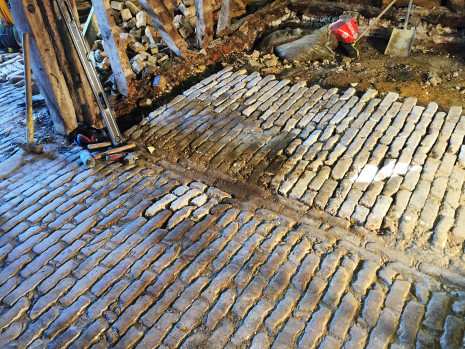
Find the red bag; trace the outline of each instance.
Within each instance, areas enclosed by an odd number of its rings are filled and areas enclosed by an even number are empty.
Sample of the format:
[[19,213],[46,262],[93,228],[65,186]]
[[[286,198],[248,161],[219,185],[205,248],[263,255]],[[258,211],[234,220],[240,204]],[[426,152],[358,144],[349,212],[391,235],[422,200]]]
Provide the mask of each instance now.
[[346,43],[351,43],[355,41],[358,35],[358,23],[356,19],[340,19],[329,26],[332,33],[336,36],[337,40]]

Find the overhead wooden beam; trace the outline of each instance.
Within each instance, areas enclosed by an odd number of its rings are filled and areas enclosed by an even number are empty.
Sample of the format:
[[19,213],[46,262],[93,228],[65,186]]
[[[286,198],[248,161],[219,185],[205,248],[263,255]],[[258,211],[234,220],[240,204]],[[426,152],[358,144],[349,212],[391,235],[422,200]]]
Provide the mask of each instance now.
[[31,66],[34,76],[45,99],[56,131],[61,134],[67,134],[76,128],[78,119],[76,109],[71,94],[75,92],[69,90],[64,74],[64,71],[60,65],[55,50],[55,46],[49,33],[40,8],[37,1],[31,0],[11,0],[13,18],[17,27],[20,32],[30,33]]
[[173,23],[171,15],[161,0],[139,0],[139,3],[147,14],[154,28],[159,31],[162,38],[168,46],[177,56],[182,57],[184,56],[187,49],[187,45],[184,39],[179,34]]
[[124,43],[120,36],[117,26],[113,18],[110,0],[92,0],[93,7],[105,46],[111,66],[117,89],[122,95],[127,96],[133,95],[135,91],[133,81],[135,77],[135,73],[133,71],[128,57],[126,52]]
[[198,42],[199,47],[204,48],[208,46],[213,37],[213,17],[212,0],[194,0],[197,15],[196,30],[197,44]]

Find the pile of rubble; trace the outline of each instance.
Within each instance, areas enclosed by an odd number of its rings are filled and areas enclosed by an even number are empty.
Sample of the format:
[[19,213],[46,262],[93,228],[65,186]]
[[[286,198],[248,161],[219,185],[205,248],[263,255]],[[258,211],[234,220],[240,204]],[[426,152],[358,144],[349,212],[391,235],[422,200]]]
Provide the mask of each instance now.
[[[116,1],[112,1],[111,5],[115,22],[120,33],[120,37],[125,38],[124,43],[128,56],[131,60],[132,68],[136,74],[141,73],[145,68],[150,71],[163,64],[169,59],[168,53],[159,52],[165,48],[158,32],[154,30],[151,23],[146,14],[139,5],[138,0],[133,0],[124,2]],[[105,88],[110,88],[114,89],[114,81],[111,72],[110,62],[105,49],[101,34],[99,33],[96,40],[93,45],[91,57],[102,81]]]
[[[137,74],[152,75],[158,67],[163,67],[171,61],[168,47],[157,30],[153,27],[149,18],[140,5],[138,0],[130,0],[126,1],[111,1],[112,14],[125,47],[133,70]],[[194,0],[179,0],[178,6],[172,9],[173,22],[181,37],[185,39],[190,49],[196,49],[195,30],[197,18]],[[104,45],[100,32],[93,46],[91,58],[104,83],[104,87],[115,89],[111,71],[110,63]],[[245,13],[245,3],[240,1],[234,4],[231,13],[233,19]],[[222,1],[214,0],[212,4],[214,22],[217,22]]]

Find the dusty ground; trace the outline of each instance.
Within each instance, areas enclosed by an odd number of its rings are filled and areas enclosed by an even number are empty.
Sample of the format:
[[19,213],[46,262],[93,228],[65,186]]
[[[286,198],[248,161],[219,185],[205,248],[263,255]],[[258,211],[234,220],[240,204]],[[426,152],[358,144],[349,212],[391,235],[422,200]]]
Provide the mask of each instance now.
[[[432,100],[436,101],[442,110],[446,110],[452,105],[465,106],[464,98],[465,94],[465,56],[439,48],[426,50],[414,47],[411,56],[406,58],[387,56],[383,53],[388,40],[367,38],[360,41],[357,46],[360,53],[358,58],[349,59],[339,47],[336,51],[336,57],[332,60],[320,60],[311,62],[289,63],[279,59],[277,66],[267,67],[262,64],[258,67],[252,67],[248,64],[253,51],[234,53],[225,56],[221,63],[231,65],[237,69],[244,68],[249,72],[258,71],[261,75],[274,74],[279,79],[288,79],[293,82],[302,81],[308,81],[309,86],[317,84],[325,88],[336,87],[342,89],[346,89],[351,86],[361,93],[369,88],[375,89],[381,93],[396,92],[405,97],[417,97],[419,105],[425,105]],[[170,81],[174,87],[172,91],[163,95],[158,100],[154,100],[154,106],[162,105],[184,90],[192,86],[207,76],[221,69],[223,65],[219,62],[207,66],[204,72],[195,74],[187,79],[185,75],[176,74],[174,64],[172,74],[168,71]],[[263,53],[257,61],[263,61]],[[434,85],[430,83],[432,76]],[[194,64],[193,69],[197,68]]]
[[[360,53],[358,58],[350,59],[338,50],[335,59],[329,62],[313,62],[296,64],[289,68],[278,67],[275,74],[280,78],[286,78],[293,81],[308,80],[310,85],[318,84],[323,87],[337,87],[345,90],[351,84],[359,91],[363,91],[369,88],[375,89],[383,93],[394,91],[405,97],[417,97],[419,104],[426,104],[432,100],[436,101],[444,110],[453,105],[465,106],[464,100],[465,82],[465,63],[463,57],[442,52],[437,50],[424,53],[418,50],[414,50],[411,56],[407,58],[385,56],[382,52],[388,42],[375,42],[371,40],[362,40],[357,47]],[[439,77],[441,82],[434,86],[426,82],[431,75]],[[246,61],[246,57],[239,53],[228,61],[240,65],[234,60]]]

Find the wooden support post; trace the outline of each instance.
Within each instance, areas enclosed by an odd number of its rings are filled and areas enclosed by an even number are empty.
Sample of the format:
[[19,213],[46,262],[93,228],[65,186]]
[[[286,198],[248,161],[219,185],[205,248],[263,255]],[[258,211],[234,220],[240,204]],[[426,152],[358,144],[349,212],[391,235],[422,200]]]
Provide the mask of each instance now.
[[198,42],[199,47],[203,48],[207,47],[209,43],[213,37],[213,17],[212,0],[194,0],[197,15],[196,30],[197,44]]
[[172,19],[174,18],[174,5],[172,1],[173,0],[163,0],[163,3],[166,8]]
[[23,51],[24,65],[25,79],[25,83],[26,111],[26,139],[28,143],[34,143],[34,134],[33,117],[32,94],[32,82],[31,71],[30,50],[30,46],[29,33],[23,33],[22,38]]
[[184,39],[180,36],[175,27],[169,12],[161,0],[139,0],[139,3],[147,14],[154,28],[158,30],[161,36],[171,50],[179,57],[183,57],[187,49],[187,45]]
[[231,0],[223,0],[221,6],[221,8],[219,14],[217,26],[217,31],[216,31],[218,36],[221,36],[226,28],[229,27],[231,20]]
[[39,3],[42,5],[47,1],[38,2],[33,0],[11,0],[13,18],[19,31],[25,33],[31,33],[30,39],[31,67],[42,94],[46,101],[57,132],[61,134],[67,134],[77,127],[78,114],[73,101],[72,94],[77,98],[78,92],[70,89],[67,81],[65,77],[65,67],[62,66],[54,46],[54,42],[59,38],[52,38],[48,30],[51,24],[55,24],[56,18],[49,18],[43,14],[43,8],[39,7]]
[[116,85],[118,90],[122,95],[127,96],[134,94],[135,90],[133,82],[135,75],[133,71],[128,57],[126,52],[124,43],[120,36],[120,35],[112,15],[112,11],[109,0],[92,0],[93,7],[102,36],[111,66]]

